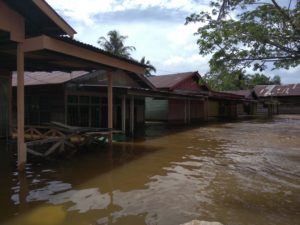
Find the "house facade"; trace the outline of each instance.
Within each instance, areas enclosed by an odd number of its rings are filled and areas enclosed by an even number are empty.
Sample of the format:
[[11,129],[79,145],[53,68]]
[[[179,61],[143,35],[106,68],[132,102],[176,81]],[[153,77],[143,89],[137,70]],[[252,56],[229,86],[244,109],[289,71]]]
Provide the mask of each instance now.
[[231,93],[214,91],[210,90],[209,92],[208,103],[208,118],[212,120],[215,119],[234,119],[238,117],[238,108],[239,104],[243,104],[244,100],[244,97],[239,95],[233,94]]
[[189,72],[185,73],[182,73],[151,77],[149,79],[158,90],[164,91],[175,94],[184,94],[188,96],[184,99],[173,98],[161,99],[146,99],[146,120],[156,120],[165,121],[171,123],[181,123],[200,122],[218,118],[236,118],[237,116],[238,105],[244,102],[244,96],[231,93],[221,92],[211,90],[203,80],[198,72]]
[[199,122],[203,121],[207,119],[207,106],[206,108],[207,100],[206,87],[202,87],[199,83],[201,78],[198,72],[190,72],[186,73],[182,73],[149,77],[150,82],[154,85],[156,89],[162,92],[167,92],[172,94],[166,98],[146,98],[146,120],[151,121],[163,121],[174,124],[186,124]]
[[300,114],[300,84],[289,84],[287,85],[258,85],[253,89],[254,94],[258,100],[259,104],[258,105],[258,113],[267,113],[269,110],[269,114]]
[[[116,70],[122,70],[139,74],[145,74],[146,66],[134,61],[118,57],[93,46],[79,42],[73,39],[74,35],[77,32],[65,21],[59,15],[45,0],[0,0],[0,62],[1,74],[12,73],[12,71],[17,71],[17,135],[18,157],[18,168],[23,171],[26,160],[26,147],[24,135],[24,123],[25,119],[24,114],[25,109],[24,98],[24,71],[73,71],[84,70],[88,71],[105,69],[108,73],[108,86],[107,90],[108,104],[108,128],[111,130],[113,125],[113,114],[112,116],[113,101],[112,78],[110,73]],[[2,108],[0,114],[4,115],[6,109]],[[112,132],[110,131],[109,138],[109,142],[111,143]]]
[[228,93],[238,95],[243,97],[244,99],[244,101],[242,102],[238,102],[237,105],[237,115],[239,116],[256,115],[257,113],[257,100],[253,93],[253,90],[240,90],[236,91],[226,91],[226,93]]
[[[25,124],[28,126],[39,126],[46,125],[52,122],[59,122],[67,125],[79,127],[106,128],[108,123],[107,80],[107,76],[106,71],[101,70],[90,73],[83,71],[76,71],[71,73],[59,72],[41,72],[25,73]],[[132,73],[127,73],[124,71],[120,70],[112,73],[114,97],[113,102],[113,128],[121,130],[125,133],[133,132],[135,128],[143,127],[145,119],[144,111],[145,107],[145,97],[128,93],[128,89],[135,89],[152,90],[151,84],[142,76]],[[16,76],[13,76],[13,85],[16,85]]]

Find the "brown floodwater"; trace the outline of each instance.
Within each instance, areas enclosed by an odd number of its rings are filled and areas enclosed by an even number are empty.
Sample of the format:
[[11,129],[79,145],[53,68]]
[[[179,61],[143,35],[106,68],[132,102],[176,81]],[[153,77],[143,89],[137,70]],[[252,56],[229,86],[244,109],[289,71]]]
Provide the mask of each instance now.
[[107,149],[100,148],[94,151],[79,154],[67,159],[27,163],[25,176],[17,172],[14,165],[15,156],[9,153],[9,147],[2,142],[0,152],[0,225],[103,225],[107,224],[140,225],[177,225],[195,219],[220,222],[226,225],[300,225],[300,116],[277,116],[270,120],[256,119],[246,121],[217,123],[188,128],[169,128],[160,124],[148,125],[144,136],[128,142],[114,143],[112,147]]

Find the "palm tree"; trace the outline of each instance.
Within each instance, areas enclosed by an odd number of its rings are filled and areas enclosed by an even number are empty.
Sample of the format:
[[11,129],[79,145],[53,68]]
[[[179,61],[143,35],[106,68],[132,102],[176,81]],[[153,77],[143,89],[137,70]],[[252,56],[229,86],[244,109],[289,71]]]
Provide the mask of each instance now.
[[156,68],[150,63],[150,61],[145,59],[145,55],[140,61],[140,63],[145,65],[147,66],[145,74],[146,77],[148,77],[152,76],[151,72],[156,72]]
[[107,33],[108,39],[102,36],[99,38],[97,43],[99,44],[102,49],[111,53],[117,56],[120,56],[126,58],[131,59],[130,52],[136,49],[135,48],[134,46],[124,46],[124,42],[127,37],[122,35],[116,30],[112,30]]

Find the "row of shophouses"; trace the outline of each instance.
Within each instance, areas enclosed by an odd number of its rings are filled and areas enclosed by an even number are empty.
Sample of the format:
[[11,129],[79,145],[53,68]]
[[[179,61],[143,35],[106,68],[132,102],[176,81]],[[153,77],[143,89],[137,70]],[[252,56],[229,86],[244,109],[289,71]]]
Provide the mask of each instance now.
[[9,136],[13,128],[17,127],[18,133],[18,149],[22,152],[24,148],[24,125],[44,125],[54,121],[72,126],[85,127],[99,127],[120,130],[126,133],[133,134],[137,128],[145,126],[146,121],[161,121],[172,124],[193,124],[218,118],[236,118],[243,115],[287,113],[300,113],[300,84],[277,86],[257,86],[252,90],[233,92],[222,92],[214,91],[204,83],[198,72],[191,72],[149,77],[145,77],[146,66],[135,61],[119,57],[87,44],[77,41],[73,37],[76,32],[45,0],[0,0],[0,137]]
[[[194,124],[217,119],[234,119],[242,116],[255,115],[266,115],[282,113],[300,113],[300,84],[284,85],[257,86],[252,90],[246,90],[230,92],[216,92],[206,85],[198,72],[190,72],[148,77],[120,70],[113,73],[113,128],[128,134],[133,134],[140,128],[144,128],[146,121],[158,121],[173,124]],[[81,127],[106,128],[108,124],[107,75],[105,70],[98,70],[93,72],[77,71],[69,73],[63,72],[25,72],[25,125],[40,126],[49,124],[54,121],[72,126]],[[16,96],[17,76],[15,72],[12,76],[1,77],[0,102],[2,109],[8,109],[5,111],[1,110],[0,120],[1,124],[1,137],[7,136],[9,132],[16,124],[17,101]],[[13,88],[9,88],[11,83]]]
[[[113,129],[121,130],[125,133],[134,133],[137,127],[144,126],[146,120],[156,120],[171,123],[181,123],[186,124],[204,121],[214,118],[235,118],[240,114],[254,114],[259,111],[272,113],[281,111],[281,106],[285,105],[284,112],[299,112],[299,85],[284,87],[258,87],[258,92],[254,91],[249,95],[234,93],[218,92],[210,89],[201,79],[200,75],[196,72],[146,78],[144,76],[147,66],[138,62],[120,57],[74,39],[76,32],[45,0],[0,0],[0,137],[8,136],[16,126],[18,157],[18,169],[23,170],[26,160],[25,125],[42,125],[54,121],[73,126],[88,127],[106,127],[109,131],[109,142],[111,143]],[[278,98],[272,94],[279,92]],[[52,71],[68,71],[66,72],[54,72]]]

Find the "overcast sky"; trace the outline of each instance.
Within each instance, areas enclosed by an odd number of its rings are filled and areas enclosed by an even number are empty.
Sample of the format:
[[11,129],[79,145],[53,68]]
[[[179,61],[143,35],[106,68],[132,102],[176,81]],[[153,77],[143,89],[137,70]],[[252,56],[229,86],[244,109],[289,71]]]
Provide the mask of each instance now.
[[[185,18],[193,12],[209,9],[208,0],[123,0],[46,0],[77,32],[75,39],[91,44],[98,47],[97,41],[100,36],[106,36],[108,31],[116,29],[123,35],[129,36],[124,44],[136,47],[136,51],[132,54],[133,58],[140,60],[144,55],[156,67],[158,75],[181,72],[194,71],[199,71],[200,75],[206,73],[209,68],[208,63],[209,57],[203,57],[198,54],[198,48],[196,42],[197,38],[193,35],[196,31],[200,24],[194,24],[184,25]],[[283,83],[300,83],[300,66],[289,71],[283,70],[278,70],[267,73],[271,76],[276,74],[280,75]]]

